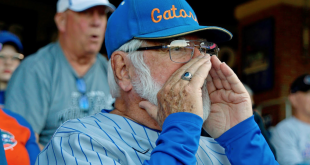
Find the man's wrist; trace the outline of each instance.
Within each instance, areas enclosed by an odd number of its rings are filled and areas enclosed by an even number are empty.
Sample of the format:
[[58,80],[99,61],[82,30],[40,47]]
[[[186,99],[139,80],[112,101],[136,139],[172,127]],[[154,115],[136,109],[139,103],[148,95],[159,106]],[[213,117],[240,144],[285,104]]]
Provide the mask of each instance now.
[[224,148],[235,140],[251,131],[257,127],[259,129],[254,119],[254,118],[253,114],[252,116],[243,121],[231,128],[225,132],[220,136],[216,139],[215,140]]

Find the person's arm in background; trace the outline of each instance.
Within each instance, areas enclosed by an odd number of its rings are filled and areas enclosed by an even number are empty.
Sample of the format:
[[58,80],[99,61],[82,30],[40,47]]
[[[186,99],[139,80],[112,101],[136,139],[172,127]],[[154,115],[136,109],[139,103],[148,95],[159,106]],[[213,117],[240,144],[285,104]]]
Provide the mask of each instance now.
[[267,131],[265,127],[265,125],[263,121],[262,117],[258,112],[257,114],[256,110],[253,110],[254,119],[257,124],[258,125],[262,135],[263,135],[270,148],[274,155],[276,160],[277,160],[276,153],[276,151],[273,145],[270,141],[270,136],[269,136]]
[[4,112],[10,116],[12,116],[20,125],[25,127],[29,130],[30,134],[30,136],[27,141],[26,144],[24,144],[29,156],[30,162],[31,165],[34,165],[36,160],[37,155],[40,153],[39,145],[38,144],[36,140],[35,134],[31,126],[23,117],[16,113],[10,111],[6,109],[3,109],[3,113]]
[[49,83],[47,78],[48,74],[46,74],[42,63],[37,62],[35,58],[28,57],[24,60],[14,72],[8,84],[6,92],[5,108],[19,114],[23,117],[29,122],[33,129],[35,133],[39,135],[45,125],[46,117],[47,119],[49,96]]
[[36,141],[39,146],[39,148],[41,151],[45,148],[44,147],[43,145],[39,143],[39,134],[35,133],[34,132],[36,140]]
[[43,148],[41,149],[42,144],[41,146],[36,139],[36,138],[35,134],[30,125],[29,125],[28,129],[29,128],[31,132],[31,135],[27,143],[26,144],[26,148],[28,152],[31,164],[34,165],[36,160],[37,156]]

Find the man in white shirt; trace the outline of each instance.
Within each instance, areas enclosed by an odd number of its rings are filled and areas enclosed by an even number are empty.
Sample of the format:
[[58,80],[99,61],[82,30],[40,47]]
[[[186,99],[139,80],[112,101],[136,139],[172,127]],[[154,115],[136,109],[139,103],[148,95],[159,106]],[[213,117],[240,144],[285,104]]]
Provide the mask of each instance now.
[[280,122],[275,128],[272,134],[271,140],[275,147],[277,152],[277,159],[280,164],[290,165],[301,164],[310,164],[310,74],[304,74],[297,78],[292,84],[290,89],[290,93],[288,97],[296,113],[291,117]]

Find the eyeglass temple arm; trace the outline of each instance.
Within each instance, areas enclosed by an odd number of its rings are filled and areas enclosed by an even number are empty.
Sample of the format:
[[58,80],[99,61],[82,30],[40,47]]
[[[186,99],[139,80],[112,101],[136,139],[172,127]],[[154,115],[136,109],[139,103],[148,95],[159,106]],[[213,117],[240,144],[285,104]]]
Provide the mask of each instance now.
[[137,51],[144,50],[152,50],[156,49],[167,48],[167,46],[153,46],[151,47],[141,47],[137,49]]
[[[214,49],[210,49],[205,52],[210,54],[210,56],[214,55],[218,56],[218,53],[220,49],[218,48]],[[214,54],[211,54],[212,53]]]

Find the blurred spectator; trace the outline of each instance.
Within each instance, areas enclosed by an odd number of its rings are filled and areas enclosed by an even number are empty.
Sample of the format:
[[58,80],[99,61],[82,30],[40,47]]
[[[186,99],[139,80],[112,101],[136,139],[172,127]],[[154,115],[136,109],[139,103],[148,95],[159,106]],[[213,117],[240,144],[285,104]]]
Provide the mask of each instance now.
[[3,108],[3,106],[5,99],[5,92],[7,85],[8,81],[10,80],[11,76],[20,63],[20,62],[24,57],[21,53],[23,49],[23,47],[18,37],[15,35],[7,31],[0,31],[0,108]]
[[17,114],[10,111],[4,109],[0,109],[0,123],[1,135],[5,152],[6,158],[9,165],[31,165],[35,164],[36,158],[40,151],[38,144],[37,144],[35,135],[30,125],[24,118]]
[[6,95],[5,107],[23,116],[32,126],[39,139],[40,144],[42,144],[41,148],[48,143],[56,129],[64,122],[70,119],[84,117],[99,112],[103,109],[113,109],[114,99],[111,97],[107,80],[107,59],[98,52],[102,46],[107,20],[107,13],[113,11],[115,7],[106,0],[58,0],[57,5],[57,12],[54,18],[58,31],[58,41],[50,44],[38,50],[35,54],[31,55],[24,60],[14,73],[11,80],[8,85]]
[[264,123],[260,113],[255,109],[255,103],[253,95],[254,94],[252,90],[248,85],[244,84],[243,84],[248,92],[250,96],[252,104],[254,118],[256,123],[257,123],[261,131],[261,132],[269,146],[274,155],[276,160],[277,160],[276,153],[276,151],[274,147],[270,141],[270,137],[268,131],[267,131]]
[[310,164],[310,74],[304,74],[295,79],[290,88],[290,93],[288,97],[295,111],[294,116],[286,119],[277,124],[272,133],[271,140],[277,150],[277,154],[278,162],[283,165],[296,165],[294,164],[303,165]]

